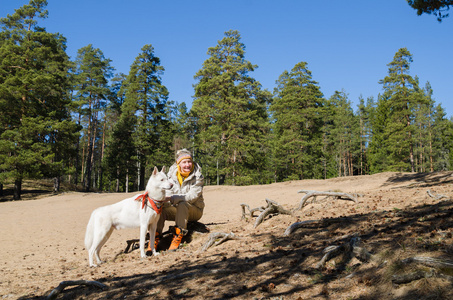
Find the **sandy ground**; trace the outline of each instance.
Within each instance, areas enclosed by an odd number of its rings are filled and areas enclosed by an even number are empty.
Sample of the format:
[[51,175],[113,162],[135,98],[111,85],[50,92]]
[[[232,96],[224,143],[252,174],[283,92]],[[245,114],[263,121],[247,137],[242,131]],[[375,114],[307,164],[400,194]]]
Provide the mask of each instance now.
[[[105,291],[85,286],[69,287],[58,296],[62,299],[78,298],[83,299],[173,299],[212,299],[227,298],[284,299],[328,298],[339,299],[372,298],[369,285],[352,284],[353,288],[343,290],[339,287],[347,283],[332,279],[326,283],[327,273],[323,275],[323,283],[316,282],[314,273],[305,274],[313,261],[288,258],[288,264],[298,264],[297,268],[289,266],[285,274],[277,260],[269,265],[274,258],[265,255],[276,255],[284,241],[279,238],[286,227],[297,220],[318,219],[340,220],[335,230],[338,236],[349,233],[346,228],[341,228],[341,219],[350,216],[360,224],[359,216],[366,214],[418,208],[428,205],[436,205],[453,197],[453,174],[449,172],[429,174],[385,173],[375,175],[338,178],[327,180],[307,180],[246,187],[220,186],[205,186],[204,193],[206,206],[204,216],[200,221],[212,232],[233,232],[244,239],[224,242],[201,253],[200,248],[207,241],[209,233],[196,233],[183,249],[171,253],[163,251],[160,256],[140,259],[138,249],[123,254],[127,240],[138,238],[138,228],[115,231],[102,250],[101,257],[107,262],[96,269],[88,267],[88,256],[83,244],[86,225],[91,213],[95,208],[113,203],[135,194],[99,193],[66,193],[34,200],[0,203],[0,299],[39,299],[47,295],[64,280],[94,280],[105,283],[109,288]],[[350,201],[333,200],[317,201],[296,212],[294,216],[280,215],[267,219],[258,228],[253,228],[254,216],[241,221],[241,203],[246,203],[252,208],[266,205],[265,198],[271,199],[288,209],[296,208],[303,195],[300,190],[332,191],[361,194],[358,205]],[[322,246],[297,236],[297,245],[292,241],[287,241],[294,251],[316,251],[315,260],[322,256]],[[233,271],[255,258],[255,264],[264,269]],[[248,277],[236,283],[237,274],[260,274],[253,280]],[[409,292],[400,289],[392,291],[390,298],[402,297]],[[443,248],[435,248],[434,253],[452,255]],[[264,274],[266,269],[280,270],[279,275]],[[432,194],[446,196],[441,200],[428,196],[428,189]],[[444,233],[451,230],[449,224],[437,230]],[[451,233],[445,242],[447,247],[451,246]],[[220,277],[230,277],[229,282],[222,281]],[[240,259],[240,264],[233,265]]]

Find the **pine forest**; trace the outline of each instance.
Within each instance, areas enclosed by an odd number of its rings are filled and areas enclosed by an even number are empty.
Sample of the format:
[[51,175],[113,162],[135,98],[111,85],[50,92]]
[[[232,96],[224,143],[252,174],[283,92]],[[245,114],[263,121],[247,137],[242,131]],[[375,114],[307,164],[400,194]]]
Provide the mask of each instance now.
[[[47,32],[38,22],[47,17],[46,0],[35,0],[0,19],[0,186],[14,184],[14,199],[21,199],[21,186],[24,180],[45,178],[53,180],[55,192],[63,182],[81,191],[128,192],[142,190],[153,167],[173,165],[175,150],[188,148],[202,167],[206,185],[253,185],[294,180],[363,175],[389,171],[404,172],[431,172],[453,169],[453,121],[433,98],[433,90],[429,82],[420,82],[417,76],[410,75],[411,62],[416,59],[406,47],[395,49],[394,57],[388,57],[388,72],[380,75],[381,94],[369,98],[349,99],[347,91],[339,90],[332,95],[325,95],[303,58],[291,69],[275,75],[275,90],[267,91],[254,77],[253,72],[258,66],[247,60],[246,47],[241,41],[240,32],[233,30],[219,34],[219,41],[206,50],[208,57],[194,76],[193,102],[190,106],[170,100],[170,91],[162,84],[166,69],[158,56],[159,50],[145,43],[130,66],[128,74],[116,73],[111,60],[91,43],[80,49],[72,61],[66,53],[66,38],[60,34]],[[359,103],[356,108],[351,105],[352,100]]]

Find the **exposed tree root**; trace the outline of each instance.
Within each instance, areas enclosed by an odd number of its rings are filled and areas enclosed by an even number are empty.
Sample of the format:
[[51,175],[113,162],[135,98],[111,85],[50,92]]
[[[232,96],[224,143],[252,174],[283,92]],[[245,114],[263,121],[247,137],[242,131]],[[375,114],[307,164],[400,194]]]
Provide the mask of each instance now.
[[407,283],[424,278],[429,278],[434,276],[434,274],[433,270],[429,271],[430,272],[426,271],[418,270],[417,271],[409,273],[410,274],[397,275],[393,275],[392,278],[392,282],[396,284],[403,284]]
[[353,237],[350,241],[339,246],[329,246],[325,248],[323,252],[325,254],[321,260],[316,266],[318,269],[323,267],[327,261],[343,253],[348,254],[352,257],[356,257],[358,259],[362,261],[369,261],[373,259],[373,255],[363,248],[358,246],[360,242],[360,237]]
[[242,210],[242,219],[246,219],[246,213],[245,209],[246,207],[249,211],[250,216],[253,217],[253,213],[257,211],[261,212],[255,222],[254,227],[255,228],[264,221],[265,217],[271,214],[281,214],[294,215],[291,211],[284,209],[281,205],[274,201],[267,198],[264,200],[268,203],[266,207],[260,207],[252,209],[250,209],[249,205],[245,204],[241,204]]
[[392,275],[392,282],[396,284],[403,284],[407,283],[424,278],[428,278],[433,277],[443,278],[453,282],[453,276],[448,275],[444,272],[450,273],[453,269],[453,261],[449,260],[443,260],[435,258],[429,257],[411,257],[401,260],[401,263],[406,264],[421,264],[430,267],[429,271],[423,270],[417,270],[413,272],[407,274],[397,275]]
[[263,212],[259,215],[255,222],[254,227],[255,228],[264,221],[265,217],[269,215],[270,214],[280,214],[293,215],[291,211],[284,209],[281,205],[274,201],[266,198],[267,206]]
[[334,199],[341,200],[354,201],[352,202],[358,203],[358,201],[357,197],[362,195],[355,194],[357,195],[354,195],[346,193],[333,192],[313,191],[301,190],[297,192],[300,193],[306,193],[306,195],[302,197],[296,210],[299,210],[303,208],[309,198],[313,197],[313,201],[315,201],[317,196],[322,196],[333,197]]
[[254,212],[259,211],[261,212],[265,210],[265,207],[260,207],[252,209],[250,209],[249,205],[243,203],[242,205],[241,203],[242,211],[242,215],[241,219],[245,219],[247,214],[246,213],[245,208],[247,208],[249,212],[250,217],[253,217]]
[[292,234],[293,232],[299,228],[309,224],[318,224],[322,221],[320,220],[307,220],[305,221],[297,222],[290,225],[285,231],[283,235],[284,236],[288,236]]
[[427,194],[431,197],[437,199],[435,200],[440,200],[444,198],[447,198],[448,200],[448,197],[444,195],[439,194],[437,195],[431,194],[433,193],[429,190],[427,190]]
[[[235,236],[233,232],[230,232],[229,234],[221,232],[215,232],[210,234],[208,239],[206,243],[201,248],[200,252],[203,252],[213,245],[216,246],[228,240],[231,240],[240,239],[240,237]],[[216,240],[220,238],[220,240],[216,241]]]
[[97,281],[77,280],[75,281],[64,281],[62,282],[54,289],[51,292],[46,298],[48,300],[52,299],[56,299],[59,294],[67,287],[70,286],[80,285],[93,286],[99,288],[103,290],[103,289],[107,288],[107,286]]

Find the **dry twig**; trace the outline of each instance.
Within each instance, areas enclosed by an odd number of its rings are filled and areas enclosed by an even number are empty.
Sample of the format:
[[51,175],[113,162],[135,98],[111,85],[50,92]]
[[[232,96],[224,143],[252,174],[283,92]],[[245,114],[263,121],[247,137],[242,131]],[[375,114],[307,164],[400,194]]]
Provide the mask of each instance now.
[[444,274],[444,272],[450,273],[453,268],[453,261],[449,260],[445,260],[429,257],[409,257],[400,261],[405,265],[414,263],[419,264],[426,266],[431,267],[429,271],[421,270],[417,270],[413,272],[407,274],[397,275],[392,275],[392,282],[398,284],[402,284],[407,283],[424,278],[436,277],[443,278],[453,282],[453,277],[447,274]]
[[252,209],[250,209],[249,205],[243,203],[241,204],[242,210],[242,215],[241,219],[245,219],[246,217],[246,213],[245,208],[247,208],[249,212],[250,217],[253,217],[253,213],[256,211],[261,211],[261,212],[265,210],[265,208],[264,207],[260,207]]
[[77,280],[75,281],[64,281],[59,284],[56,288],[52,290],[50,294],[46,297],[47,300],[56,299],[59,293],[60,294],[66,287],[70,286],[81,285],[93,286],[102,289],[102,290],[106,288],[107,286],[97,281]]
[[305,193],[307,194],[301,198],[303,199],[300,200],[298,208],[295,210],[299,210],[303,208],[309,198],[313,197],[314,201],[315,200],[317,196],[323,196],[334,197],[334,199],[341,200],[345,200],[352,201],[356,203],[358,203],[357,196],[361,196],[359,195],[355,196],[351,194],[346,193],[332,192],[312,191],[302,190],[301,190],[297,192],[300,193]]
[[448,198],[447,196],[439,194],[437,195],[431,194],[433,193],[429,190],[427,190],[427,194],[431,197],[436,199],[437,200],[443,199],[444,198]]
[[267,199],[265,199],[268,204],[264,211],[259,215],[255,222],[254,227],[255,228],[264,221],[265,217],[271,214],[275,213],[276,214],[281,214],[294,215],[289,211],[283,208],[281,205],[274,201],[266,198]]
[[327,261],[341,254],[341,253],[345,253],[357,258],[362,261],[368,261],[373,259],[373,255],[363,248],[358,246],[360,242],[360,237],[353,237],[350,241],[339,246],[329,246],[325,248],[323,252],[325,254],[321,260],[316,266],[316,268],[322,268]]
[[[230,232],[229,234],[221,232],[215,232],[210,234],[208,239],[207,241],[202,247],[200,251],[203,252],[213,245],[216,246],[228,240],[230,240],[239,239],[240,237],[235,236],[233,232]],[[220,238],[220,240],[216,241],[216,240]]]
[[315,224],[320,222],[320,220],[307,220],[305,221],[297,222],[292,224],[288,227],[287,228],[284,233],[283,236],[288,236],[293,233],[293,232],[299,228],[309,224]]

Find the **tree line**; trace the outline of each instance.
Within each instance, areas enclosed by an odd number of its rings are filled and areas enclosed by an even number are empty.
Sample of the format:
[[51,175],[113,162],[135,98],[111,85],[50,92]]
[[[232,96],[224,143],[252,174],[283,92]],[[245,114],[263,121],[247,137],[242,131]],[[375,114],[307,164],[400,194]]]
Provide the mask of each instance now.
[[414,172],[428,172],[452,169],[453,158],[453,121],[447,119],[444,109],[435,103],[429,81],[421,88],[418,78],[408,75],[413,57],[408,49],[400,48],[388,65],[388,72],[380,81],[383,92],[376,97],[360,98],[358,106],[354,109],[346,91],[341,90],[326,98],[303,60],[278,76],[273,93],[265,89],[252,75],[257,66],[245,58],[245,46],[238,31],[229,30],[215,46],[208,49],[208,58],[195,75],[194,100],[190,109],[184,104],[169,100],[169,92],[162,82],[165,69],[151,44],[144,45],[132,64],[128,74],[117,73],[102,51],[91,44],[79,49],[73,61],[66,53],[66,40],[61,34],[48,32],[38,25],[38,20],[47,17],[47,0],[33,0],[0,20],[0,186],[14,183],[14,199],[20,199],[23,179],[53,178],[55,192],[63,181],[80,190],[126,192],[143,189],[152,166],[172,165],[175,151],[183,147],[192,150],[195,159],[202,167],[207,184],[251,185],[293,180],[370,174],[387,171]]

